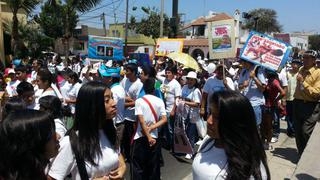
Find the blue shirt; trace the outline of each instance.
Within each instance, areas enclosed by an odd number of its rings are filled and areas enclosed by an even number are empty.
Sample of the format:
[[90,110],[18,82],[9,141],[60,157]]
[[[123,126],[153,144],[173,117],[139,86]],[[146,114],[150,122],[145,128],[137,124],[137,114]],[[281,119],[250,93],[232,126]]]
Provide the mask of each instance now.
[[[239,84],[244,84],[242,83],[246,80],[249,80],[249,85],[243,90],[243,94],[248,98],[252,106],[257,106],[266,104],[265,103],[265,99],[263,94],[264,93],[259,90],[257,85],[254,80],[250,78],[250,73],[255,67],[254,65],[250,70],[244,69],[241,71],[239,80]],[[262,84],[266,85],[266,79],[264,75],[264,71],[260,66],[259,68],[256,76]]]

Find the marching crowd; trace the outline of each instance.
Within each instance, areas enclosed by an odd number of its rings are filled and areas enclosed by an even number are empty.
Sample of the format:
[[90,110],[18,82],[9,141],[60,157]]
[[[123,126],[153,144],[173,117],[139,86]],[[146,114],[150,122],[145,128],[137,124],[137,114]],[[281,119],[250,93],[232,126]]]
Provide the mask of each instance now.
[[297,148],[300,156],[305,148],[316,122],[319,118],[320,82],[320,60],[316,51],[310,50],[296,56],[279,72],[275,72],[241,59],[225,60],[213,63],[199,59],[202,72],[197,72],[172,60],[159,57],[152,65],[142,65],[136,60],[92,62],[79,56],[67,61],[62,61],[59,55],[42,59],[14,60],[10,68],[2,69],[0,87],[5,92],[0,125],[0,180],[13,179],[123,179],[127,169],[126,162],[130,164],[131,179],[143,180],[148,179],[152,180],[161,179],[160,168],[164,164],[161,152],[162,147],[169,149],[174,154],[181,154],[177,146],[178,139],[177,126],[181,127],[184,131],[181,135],[185,135],[191,150],[184,154],[185,158],[193,160],[193,178],[201,180],[208,179],[270,179],[270,175],[265,150],[273,150],[272,143],[276,143],[280,132],[280,120],[285,118],[287,122],[287,136],[296,138]]

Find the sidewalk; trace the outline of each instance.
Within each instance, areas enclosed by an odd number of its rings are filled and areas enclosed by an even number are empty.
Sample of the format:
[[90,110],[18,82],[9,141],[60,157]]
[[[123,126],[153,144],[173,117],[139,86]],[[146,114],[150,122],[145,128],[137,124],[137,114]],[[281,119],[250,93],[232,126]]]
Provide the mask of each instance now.
[[[286,122],[281,120],[280,123],[281,131],[278,142],[272,144],[274,150],[270,151],[266,151],[268,162],[269,168],[271,175],[271,179],[290,179],[292,176],[295,170],[297,163],[298,159],[298,155],[296,147],[295,139],[293,138],[289,138],[286,134],[286,130],[287,126]],[[192,180],[192,172],[186,176],[183,180]]]

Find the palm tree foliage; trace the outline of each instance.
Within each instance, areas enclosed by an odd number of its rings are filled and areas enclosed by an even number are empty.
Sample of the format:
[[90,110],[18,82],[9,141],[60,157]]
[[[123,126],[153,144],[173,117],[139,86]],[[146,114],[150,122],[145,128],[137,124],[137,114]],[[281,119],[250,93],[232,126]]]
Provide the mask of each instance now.
[[20,39],[18,31],[19,21],[17,15],[19,11],[23,11],[27,14],[30,14],[36,7],[40,2],[40,0],[4,0],[4,2],[6,2],[8,6],[11,10],[13,14],[12,23],[11,42],[12,40],[11,46],[14,55],[17,55],[19,50],[20,50],[23,48],[23,44]]

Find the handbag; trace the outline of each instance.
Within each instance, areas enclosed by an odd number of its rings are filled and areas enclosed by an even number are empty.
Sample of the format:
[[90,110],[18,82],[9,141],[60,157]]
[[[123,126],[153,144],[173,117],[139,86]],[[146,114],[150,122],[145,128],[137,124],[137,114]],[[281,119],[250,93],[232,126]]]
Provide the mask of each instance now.
[[184,120],[183,122],[183,117],[179,115],[177,115],[174,124],[174,151],[178,153],[194,154],[193,149],[188,138],[186,134]]
[[207,132],[207,125],[205,121],[204,122],[203,118],[201,118],[197,120],[196,123],[197,130],[200,137],[203,138],[206,136]]

